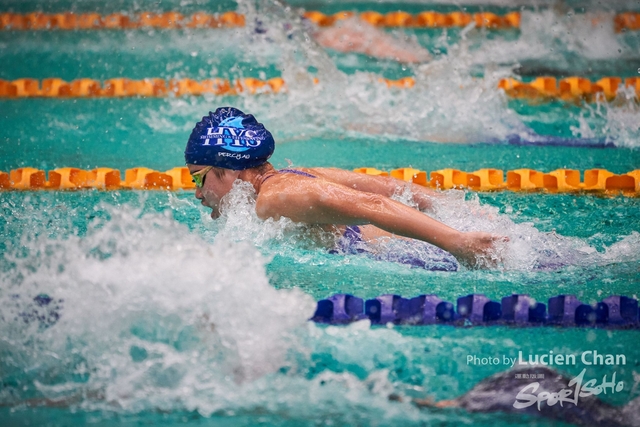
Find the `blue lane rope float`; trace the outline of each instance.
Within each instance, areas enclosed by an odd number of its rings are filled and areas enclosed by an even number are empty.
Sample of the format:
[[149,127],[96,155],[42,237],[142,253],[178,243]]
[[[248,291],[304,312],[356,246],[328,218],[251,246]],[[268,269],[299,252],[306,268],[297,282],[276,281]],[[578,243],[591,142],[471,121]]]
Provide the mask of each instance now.
[[640,328],[640,315],[637,299],[624,296],[611,296],[594,305],[586,304],[573,295],[560,295],[550,298],[547,305],[536,301],[527,295],[515,294],[502,298],[501,302],[493,301],[481,294],[470,294],[458,298],[455,309],[453,303],[445,301],[434,295],[422,295],[412,298],[404,298],[398,295],[385,294],[366,301],[349,294],[337,294],[325,299],[318,301],[316,311],[311,320],[317,323],[338,324],[345,324],[368,318],[373,325],[386,324],[421,325],[440,324],[458,326],[507,325],[524,327],[531,326],[552,326],[575,327],[585,326],[615,328]]
[[[455,310],[453,304],[434,295],[421,295],[411,298],[404,298],[398,295],[386,294],[367,300],[348,294],[336,294],[328,298],[318,301],[315,313],[310,320],[319,323],[338,325],[368,319],[375,325],[397,324],[404,325],[431,325],[436,324],[456,326],[479,326],[502,325],[521,327],[550,326],[563,327],[596,327],[620,329],[640,329],[640,313],[637,299],[624,296],[611,296],[594,305],[586,304],[573,295],[560,295],[549,298],[548,305],[534,300],[527,295],[515,294],[502,298],[501,302],[493,301],[481,294],[471,294],[457,298]],[[41,328],[52,327],[63,315],[64,300],[41,294],[30,300],[22,300],[19,295],[10,295],[14,305],[15,320],[27,323],[38,322]],[[0,316],[1,321],[11,320]]]

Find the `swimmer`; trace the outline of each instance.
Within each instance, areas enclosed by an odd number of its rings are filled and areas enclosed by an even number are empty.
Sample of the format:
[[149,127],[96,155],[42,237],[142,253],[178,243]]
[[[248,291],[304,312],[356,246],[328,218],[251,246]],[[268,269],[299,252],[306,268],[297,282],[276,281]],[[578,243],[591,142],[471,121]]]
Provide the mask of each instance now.
[[316,27],[312,34],[315,41],[322,46],[342,52],[356,52],[380,59],[391,59],[403,63],[420,63],[429,61],[431,57],[430,53],[418,44],[399,39],[387,33],[356,17],[340,20],[330,27]]
[[[374,58],[393,60],[407,64],[413,64],[429,62],[432,58],[428,50],[421,46],[418,42],[407,37],[402,38],[388,33],[381,29],[372,25],[356,16],[337,20],[333,25],[326,27],[317,25],[307,18],[289,15],[284,24],[284,28],[288,33],[288,38],[292,37],[293,23],[288,20],[299,19],[299,27],[318,44],[323,47],[345,53],[352,52],[364,54]],[[266,35],[269,41],[269,31],[263,19],[256,19],[253,31],[258,34]],[[286,3],[278,1],[279,9],[290,8]]]
[[[221,200],[231,189],[236,179],[253,185],[256,195],[255,213],[261,220],[287,218],[294,222],[317,226],[342,235],[356,233],[363,242],[373,242],[382,238],[400,238],[420,240],[436,246],[450,253],[460,262],[470,267],[477,267],[491,262],[496,243],[508,240],[504,237],[482,232],[461,232],[435,220],[419,210],[429,210],[438,193],[424,187],[387,177],[370,176],[333,168],[291,168],[276,170],[268,161],[275,148],[275,142],[270,132],[252,116],[232,107],[219,108],[198,122],[190,135],[185,151],[185,160],[196,186],[195,197],[212,210],[211,217],[215,219],[220,215]],[[393,195],[405,186],[409,186],[418,209],[414,209],[392,199]]]
[[[436,402],[428,399],[413,399],[412,402],[419,407],[446,408],[461,408],[471,412],[500,412],[538,416],[582,426],[620,427],[625,426],[640,426],[640,398],[637,398],[622,406],[615,406],[604,402],[594,395],[590,395],[585,397],[579,396],[578,405],[565,401],[561,404],[557,402],[550,406],[547,401],[543,401],[538,411],[537,403],[520,409],[513,407],[519,392],[531,383],[539,383],[534,395],[540,396],[546,392],[549,396],[562,390],[568,390],[572,392],[566,397],[573,400],[573,395],[576,385],[569,386],[571,379],[547,367],[535,367],[535,368],[511,370],[499,373],[483,380],[466,393],[455,399]],[[390,400],[403,401],[400,395],[390,395]],[[523,375],[516,376],[523,373],[528,374],[525,379]],[[530,388],[525,393],[533,392]]]

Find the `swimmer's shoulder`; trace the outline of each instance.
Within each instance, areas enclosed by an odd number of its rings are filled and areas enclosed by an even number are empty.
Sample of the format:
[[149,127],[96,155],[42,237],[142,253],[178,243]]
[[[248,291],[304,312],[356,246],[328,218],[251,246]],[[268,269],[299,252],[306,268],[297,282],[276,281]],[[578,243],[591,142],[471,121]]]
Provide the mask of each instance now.
[[[278,171],[261,184],[260,190],[256,198],[256,212],[260,218],[264,220],[270,218],[279,219],[290,206],[304,203],[305,199],[319,192],[318,187],[325,180],[295,173],[281,173]],[[296,168],[295,170],[311,175],[313,169],[301,168]]]
[[274,191],[280,193],[298,189],[300,188],[298,183],[305,183],[318,181],[322,181],[322,178],[318,180],[319,176],[314,168],[289,168],[276,171],[264,178],[261,185],[260,191],[258,195],[271,196]]
[[299,168],[305,172],[313,175],[318,178],[330,181],[334,181],[339,178],[345,174],[350,174],[351,172],[346,170],[333,167],[316,167],[314,168]]

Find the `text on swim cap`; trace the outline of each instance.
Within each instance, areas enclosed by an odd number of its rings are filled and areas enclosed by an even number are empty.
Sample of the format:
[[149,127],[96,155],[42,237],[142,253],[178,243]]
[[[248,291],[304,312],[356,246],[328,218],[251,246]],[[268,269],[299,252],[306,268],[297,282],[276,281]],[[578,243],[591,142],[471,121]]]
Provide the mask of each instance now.
[[[203,146],[216,145],[214,146],[228,145],[232,147],[258,147],[264,139],[262,135],[257,135],[255,131],[246,129],[220,126],[221,127],[212,127],[207,129],[207,134],[200,136],[200,139],[205,139]],[[212,145],[211,140],[216,140]]]
[[252,157],[248,154],[232,153],[224,152],[221,152],[217,153],[217,156],[224,157],[228,157],[233,158],[238,160],[242,160],[246,159],[247,160],[251,158]]

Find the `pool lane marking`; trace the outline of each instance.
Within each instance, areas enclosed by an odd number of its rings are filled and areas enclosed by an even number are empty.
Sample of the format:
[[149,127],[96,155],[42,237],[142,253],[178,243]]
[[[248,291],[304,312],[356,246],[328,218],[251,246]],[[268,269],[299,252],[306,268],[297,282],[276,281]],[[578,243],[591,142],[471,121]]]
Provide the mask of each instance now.
[[[143,12],[136,14],[115,13],[103,16],[97,13],[76,14],[72,12],[49,14],[38,12],[24,14],[4,13],[0,14],[0,30],[78,30],[155,28],[166,29],[201,28],[224,28],[245,26],[245,15],[232,11],[210,14],[201,11],[187,17],[178,12],[170,11],[162,13]],[[373,11],[365,11],[358,14],[359,18],[374,26],[386,27],[427,28],[440,28],[465,27],[471,23],[480,28],[499,29],[520,29],[521,17],[520,12],[514,11],[501,15],[490,12],[469,13],[458,11],[443,13],[432,11],[424,11],[414,15],[403,11],[394,11],[384,14]],[[307,11],[301,15],[321,27],[331,26],[342,20],[356,15],[353,11],[342,11],[329,15],[316,11]],[[640,30],[640,12],[627,11],[616,14],[613,20],[615,33]],[[595,27],[601,24],[601,18],[592,18],[592,25]]]
[[[395,169],[388,172],[369,167],[353,169],[358,173],[381,176],[390,176],[400,180],[440,190],[460,189],[483,192],[501,191],[587,194],[623,195],[630,197],[640,196],[640,169],[621,174],[615,174],[604,169],[590,169],[582,172],[570,169],[558,169],[547,173],[531,169],[507,170],[506,181],[503,170],[484,168],[469,173],[455,169],[441,169],[430,173],[409,167]],[[8,173],[0,171],[0,190],[75,190],[90,189],[113,190],[129,189],[136,190],[194,190],[195,186],[186,167],[176,167],[163,172],[144,167],[126,169],[124,181],[119,170],[103,167],[90,170],[68,167],[51,170],[47,175],[44,170],[28,167],[13,170]]]
[[[232,81],[221,78],[198,80],[187,78],[166,80],[159,78],[148,78],[136,80],[121,77],[108,79],[103,82],[88,78],[77,79],[70,82],[57,78],[48,78],[41,80],[30,78],[22,78],[11,81],[0,79],[0,98],[10,99],[21,98],[62,98],[131,97],[202,96],[208,95],[225,96],[272,94],[287,92],[286,82],[280,77],[263,80],[255,78],[243,78]],[[558,100],[579,104],[584,102],[611,101],[620,96],[640,99],[640,77],[629,77],[624,80],[620,77],[604,77],[595,82],[583,77],[575,76],[565,78],[558,81],[554,76],[540,76],[529,82],[525,82],[510,78],[501,79],[496,87],[513,99],[523,99],[536,102]],[[395,80],[378,77],[377,82],[386,84],[389,89],[410,89],[420,85],[413,76]],[[309,81],[320,85],[319,79],[309,76]]]

